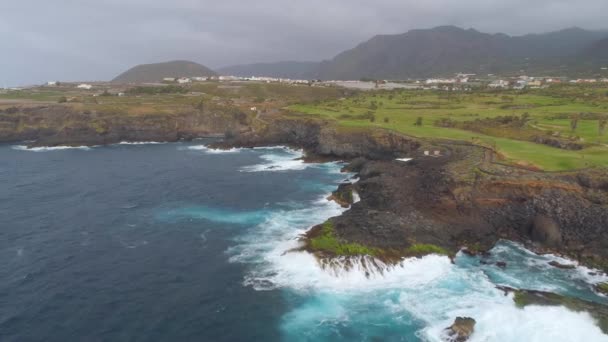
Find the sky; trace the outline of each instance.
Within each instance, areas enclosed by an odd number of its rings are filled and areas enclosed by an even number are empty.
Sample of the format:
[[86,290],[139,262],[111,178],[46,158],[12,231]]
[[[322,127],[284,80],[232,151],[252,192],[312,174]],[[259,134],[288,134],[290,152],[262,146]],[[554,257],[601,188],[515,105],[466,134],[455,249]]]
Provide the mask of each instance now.
[[430,28],[442,25],[454,25],[490,33],[500,32],[515,35],[547,32],[574,26],[590,29],[607,29],[608,0],[325,0],[60,0],[0,0],[0,87],[34,84],[48,81],[109,80],[133,65],[173,60],[191,60],[213,68],[237,64],[286,60],[313,61],[328,59],[378,34],[402,33],[411,29]]

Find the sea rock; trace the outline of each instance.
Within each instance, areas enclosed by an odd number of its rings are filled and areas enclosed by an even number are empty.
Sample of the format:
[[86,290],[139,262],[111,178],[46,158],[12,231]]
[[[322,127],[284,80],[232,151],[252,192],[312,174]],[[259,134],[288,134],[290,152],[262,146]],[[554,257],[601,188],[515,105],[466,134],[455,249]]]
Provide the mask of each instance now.
[[465,317],[457,317],[454,322],[453,325],[446,329],[448,337],[447,341],[452,342],[461,342],[468,341],[473,333],[476,322],[473,318]]
[[572,311],[579,312],[587,312],[595,319],[599,328],[606,334],[608,334],[608,306],[571,297],[564,296],[553,293],[531,290],[519,290],[506,287],[497,287],[501,290],[505,291],[505,294],[510,292],[515,294],[513,298],[515,303],[519,308],[523,308],[529,305],[544,306],[563,306]]
[[498,261],[500,262],[496,262],[496,266],[497,266],[504,269],[505,268],[507,267],[507,263],[502,261]]
[[533,225],[531,232],[531,238],[535,241],[551,247],[559,247],[562,243],[562,238],[561,231],[557,223],[552,219],[544,215],[537,215],[534,220]]
[[576,265],[572,264],[562,264],[556,261],[552,261],[548,264],[550,265],[557,268],[564,269],[575,269],[576,267]]
[[600,284],[596,284],[594,287],[596,291],[597,292],[606,295],[608,295],[608,283],[598,283]]
[[348,208],[352,205],[354,201],[353,194],[353,184],[349,183],[343,183],[338,186],[338,189],[332,193],[332,195],[328,197],[328,200],[332,200],[334,201],[344,208]]

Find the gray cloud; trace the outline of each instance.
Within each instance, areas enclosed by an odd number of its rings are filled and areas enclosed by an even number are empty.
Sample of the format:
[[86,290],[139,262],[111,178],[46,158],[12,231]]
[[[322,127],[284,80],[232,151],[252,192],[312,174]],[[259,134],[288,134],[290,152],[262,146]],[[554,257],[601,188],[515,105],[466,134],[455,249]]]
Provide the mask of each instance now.
[[319,60],[328,58],[377,34],[401,33],[413,28],[428,28],[440,25],[455,25],[467,28],[472,27],[485,32],[502,32],[515,35],[533,32],[544,32],[575,26],[591,29],[606,29],[605,15],[608,11],[608,1],[604,0],[387,0],[255,0],[94,0],[20,0],[0,2],[0,86],[37,83],[49,80],[107,80],[127,68],[136,64],[178,59],[188,59],[214,67],[243,63],[285,60]]

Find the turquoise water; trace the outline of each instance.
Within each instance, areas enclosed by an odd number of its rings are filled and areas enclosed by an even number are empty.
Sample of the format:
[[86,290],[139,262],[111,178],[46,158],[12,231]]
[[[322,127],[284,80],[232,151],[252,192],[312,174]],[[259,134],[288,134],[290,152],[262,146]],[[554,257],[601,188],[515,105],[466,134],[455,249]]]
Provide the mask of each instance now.
[[[0,145],[0,179],[6,190],[0,193],[0,256],[6,261],[0,268],[0,337],[2,341],[132,340],[191,341],[440,341],[456,317],[467,316],[478,321],[471,341],[608,341],[588,314],[572,312],[562,307],[538,307],[516,308],[511,298],[495,287],[499,285],[548,291],[604,303],[607,299],[594,294],[592,284],[608,279],[580,266],[569,271],[550,267],[549,261],[571,262],[556,256],[538,256],[511,242],[500,241],[487,259],[458,255],[454,263],[442,255],[405,260],[400,265],[377,268],[369,267],[369,259],[351,260],[352,267],[345,267],[346,260],[337,260],[332,267],[324,268],[308,253],[292,252],[299,244],[298,237],[314,225],[345,210],[325,199],[338,183],[353,175],[339,173],[340,163],[306,164],[297,159],[302,152],[282,148],[218,151],[209,149],[202,142],[154,145],[122,145],[81,149],[41,149],[36,152]],[[499,260],[508,263],[505,269],[495,266]]]

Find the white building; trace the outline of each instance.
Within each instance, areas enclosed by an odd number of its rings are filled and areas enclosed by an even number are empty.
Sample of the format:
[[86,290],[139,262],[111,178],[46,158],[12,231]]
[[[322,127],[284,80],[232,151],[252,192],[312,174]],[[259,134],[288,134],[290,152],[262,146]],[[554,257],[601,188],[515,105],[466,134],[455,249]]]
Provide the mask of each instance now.
[[493,81],[487,86],[491,88],[497,89],[499,88],[504,89],[509,87],[509,82],[505,80],[497,80]]
[[46,84],[46,86],[57,86],[57,83],[59,82],[55,81],[48,81]]
[[192,82],[190,78],[182,77],[176,80],[179,84],[183,84],[190,83]]
[[176,78],[170,77],[167,77],[163,78],[163,81],[166,82],[175,82],[176,80]]
[[83,89],[88,90],[92,89],[93,86],[89,84],[81,84],[76,87],[79,89]]

